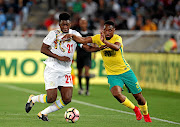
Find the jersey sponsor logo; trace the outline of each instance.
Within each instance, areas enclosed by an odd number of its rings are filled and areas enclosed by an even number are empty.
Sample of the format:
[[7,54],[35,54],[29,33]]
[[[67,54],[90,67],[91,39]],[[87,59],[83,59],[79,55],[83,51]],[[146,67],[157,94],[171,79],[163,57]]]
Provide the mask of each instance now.
[[116,55],[116,51],[114,50],[110,51],[103,51],[104,55],[104,56],[108,57],[115,56]]

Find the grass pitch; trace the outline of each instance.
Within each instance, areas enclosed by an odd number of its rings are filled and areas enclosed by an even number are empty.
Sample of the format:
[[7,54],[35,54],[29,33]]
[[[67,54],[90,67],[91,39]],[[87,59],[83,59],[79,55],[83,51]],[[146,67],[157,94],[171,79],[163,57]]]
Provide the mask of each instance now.
[[[143,89],[143,94],[148,102],[149,112],[152,118],[152,123],[145,123],[143,118],[141,121],[137,121],[133,112],[133,111],[125,107],[118,102],[111,94],[107,85],[90,85],[90,96],[81,95],[81,96],[77,94],[78,89],[74,88],[72,102],[63,109],[52,113],[48,115],[50,122],[45,122],[37,118],[37,113],[45,108],[51,104],[46,104],[36,103],[30,112],[28,113],[25,112],[25,105],[28,98],[30,94],[40,94],[46,93],[43,84],[0,84],[0,127],[58,127],[56,126],[64,127],[180,127],[180,93],[174,93],[170,92],[147,89]],[[80,112],[80,120],[76,123],[67,123],[64,118],[64,113],[66,109],[72,107],[76,107]],[[126,90],[122,93],[125,95],[137,106],[137,102]]]

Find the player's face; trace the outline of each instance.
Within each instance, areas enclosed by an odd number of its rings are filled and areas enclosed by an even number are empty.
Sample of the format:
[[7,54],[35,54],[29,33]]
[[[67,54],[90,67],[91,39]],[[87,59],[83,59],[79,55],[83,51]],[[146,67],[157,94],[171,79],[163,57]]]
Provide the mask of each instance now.
[[110,40],[113,36],[114,34],[115,28],[111,25],[106,24],[104,27],[104,32],[106,39],[106,40]]
[[64,33],[68,33],[71,26],[71,22],[68,20],[61,20],[59,24],[60,27],[62,32]]

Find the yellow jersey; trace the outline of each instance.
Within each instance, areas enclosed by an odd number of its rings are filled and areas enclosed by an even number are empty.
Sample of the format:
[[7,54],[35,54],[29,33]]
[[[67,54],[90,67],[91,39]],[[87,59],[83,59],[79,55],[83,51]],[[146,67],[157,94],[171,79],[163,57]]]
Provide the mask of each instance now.
[[[115,42],[119,42],[121,45],[120,49],[117,51],[114,50],[110,48],[108,48],[101,50],[102,60],[103,58],[105,68],[107,75],[118,75],[126,72],[130,70],[130,66],[129,65],[124,58],[123,53],[123,46],[122,39],[119,35],[115,34],[114,34],[112,38],[110,40],[106,40],[109,42],[114,44]],[[91,37],[92,38],[92,42],[97,44],[100,48],[102,45],[106,45],[100,40],[100,34],[98,34]]]

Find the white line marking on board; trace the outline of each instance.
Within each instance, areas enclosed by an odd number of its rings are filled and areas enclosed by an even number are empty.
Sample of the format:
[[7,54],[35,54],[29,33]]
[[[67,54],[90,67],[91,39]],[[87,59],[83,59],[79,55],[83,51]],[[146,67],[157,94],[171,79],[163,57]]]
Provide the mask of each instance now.
[[[131,115],[135,115],[134,113],[123,111],[115,109],[110,108],[97,105],[81,101],[75,100],[73,98],[72,102],[80,104],[85,105],[92,107],[93,107],[106,110],[118,112]],[[16,86],[5,84],[1,84],[0,86],[3,87],[15,90],[20,91],[27,93],[36,94],[41,94],[41,93],[37,91],[31,90],[25,88],[21,88]],[[152,117],[150,118],[155,120],[164,122],[174,124],[180,125],[180,123],[167,120],[161,119],[154,117]]]

